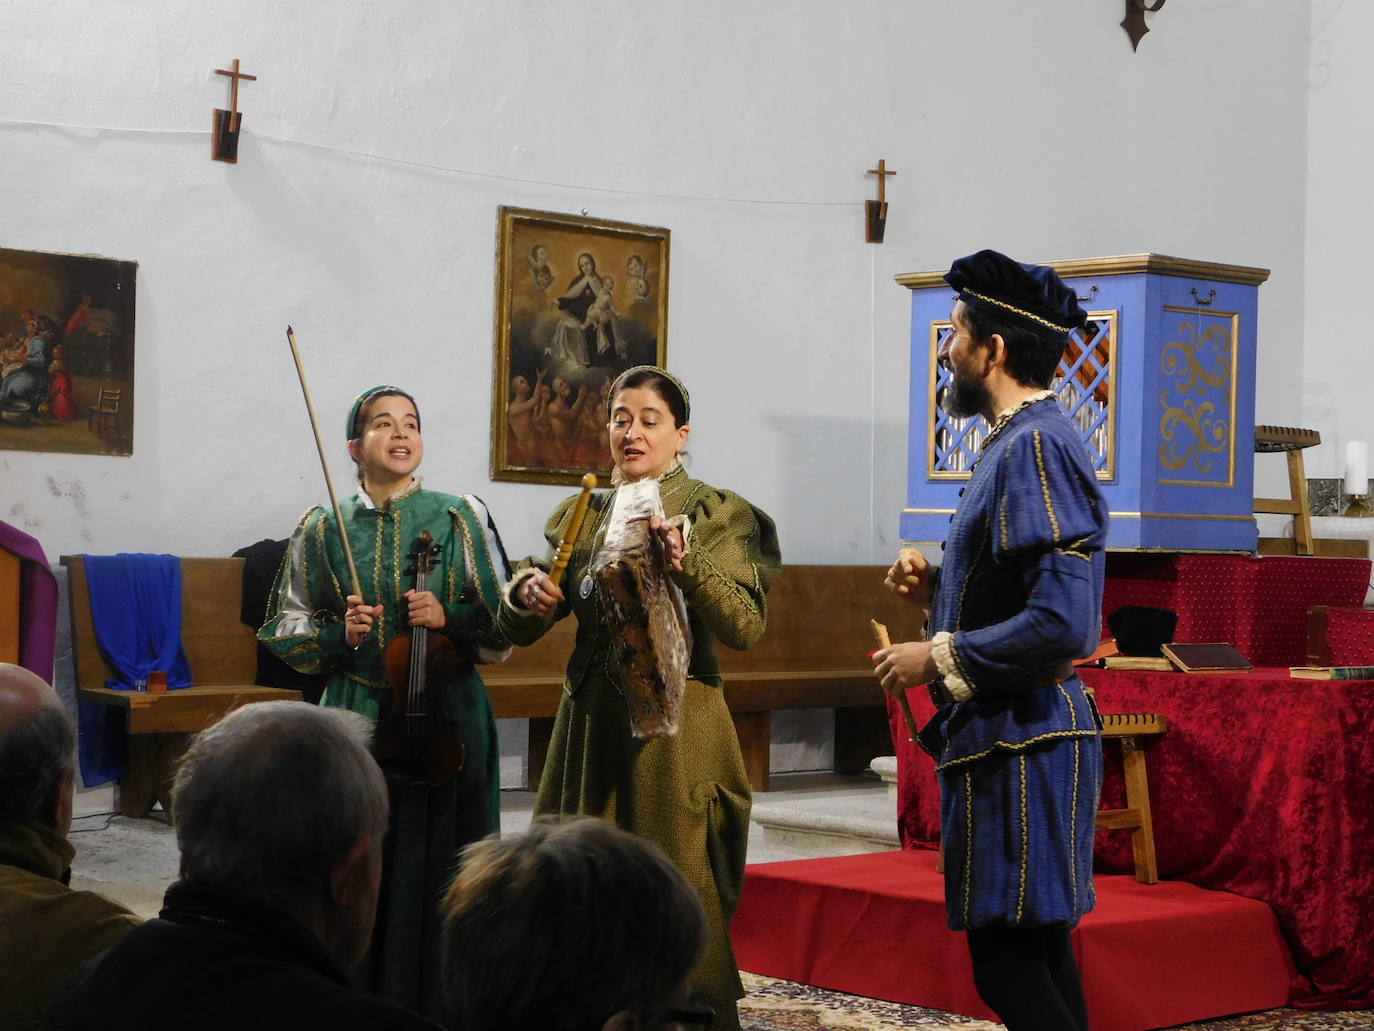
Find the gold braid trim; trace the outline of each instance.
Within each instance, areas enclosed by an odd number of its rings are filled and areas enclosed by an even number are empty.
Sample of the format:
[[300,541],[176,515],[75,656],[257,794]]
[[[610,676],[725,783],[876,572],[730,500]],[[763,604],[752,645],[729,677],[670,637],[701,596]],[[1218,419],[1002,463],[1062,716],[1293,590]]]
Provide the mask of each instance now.
[[1019,777],[1021,847],[1016,918],[1016,923],[1020,924],[1023,918],[1025,897],[1028,874],[1029,842],[1026,758],[1023,754],[1018,757]]
[[[1080,771],[1080,761],[1082,744],[1081,740],[1075,744],[1074,755],[1073,788],[1071,799],[1070,818],[1071,824],[1070,847],[1071,868],[1073,872],[1070,881],[1073,904],[1076,910],[1078,904],[1077,897],[1078,879],[1077,856],[1077,811],[1079,799]],[[1055,685],[1068,706],[1072,728],[1077,729],[1077,713],[1070,695],[1061,682]]]
[[972,771],[966,768],[964,779],[965,823],[965,849],[963,875],[963,920],[966,927],[968,923],[971,893],[971,872],[973,865],[973,829],[974,825],[972,807]]
[[1095,728],[1090,730],[1072,730],[1048,732],[1019,743],[999,741],[981,752],[948,761],[939,765],[936,771],[941,771],[956,766],[970,763],[983,758],[1000,748],[1015,752],[1020,752],[1035,745],[1052,739],[1091,738],[1099,735]]
[[980,293],[965,287],[960,291],[983,301],[1031,320],[1046,327],[1065,334],[1075,327],[1061,325],[1028,311]]
[[1028,396],[1016,405],[999,414],[988,434],[978,445],[979,453],[972,468],[976,468],[987,449],[1017,414],[1039,401],[1058,397],[1053,390],[1045,389]]
[[1054,540],[1058,540],[1060,535],[1060,528],[1054,510],[1043,456],[1040,429],[1032,430],[1037,467],[1048,518],[1050,523]]

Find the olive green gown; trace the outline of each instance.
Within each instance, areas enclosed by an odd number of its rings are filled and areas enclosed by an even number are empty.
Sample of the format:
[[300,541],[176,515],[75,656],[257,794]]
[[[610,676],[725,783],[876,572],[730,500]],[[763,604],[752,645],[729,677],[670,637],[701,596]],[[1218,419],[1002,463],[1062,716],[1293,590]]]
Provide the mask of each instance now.
[[[706,952],[694,981],[695,995],[718,1011],[714,1028],[738,1028],[736,1001],[744,994],[728,936],[743,880],[751,797],[735,729],[724,698],[715,641],[740,650],[754,645],[766,627],[766,593],[778,574],[781,560],[773,520],[736,494],[692,480],[679,465],[660,478],[662,501],[667,515],[686,514],[691,524],[682,572],[673,574],[686,602],[694,642],[679,732],[671,737],[639,741],[632,737],[628,712],[611,661],[611,635],[598,593],[588,580],[590,564],[602,544],[613,492],[594,494],[562,585],[567,598],[555,618],[576,614],[578,629],[536,804],[536,814],[585,814],[603,817],[660,845],[701,894],[710,925]],[[497,618],[498,631],[521,646],[535,641],[554,624],[510,603],[508,591]],[[557,507],[545,528],[552,555],[568,526],[575,497]],[[521,563],[549,567],[549,559]]]

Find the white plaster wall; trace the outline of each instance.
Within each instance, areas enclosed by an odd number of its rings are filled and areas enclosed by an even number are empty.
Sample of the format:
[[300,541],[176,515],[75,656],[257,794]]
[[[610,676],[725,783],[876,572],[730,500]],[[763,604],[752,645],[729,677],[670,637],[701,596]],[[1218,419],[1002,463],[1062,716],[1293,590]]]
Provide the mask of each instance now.
[[[488,481],[493,245],[497,205],[578,211],[673,229],[669,362],[693,389],[695,473],[745,493],[777,518],[786,560],[811,563],[883,563],[894,548],[905,493],[908,294],[890,279],[990,245],[1028,260],[1148,251],[1273,268],[1261,295],[1259,411],[1268,422],[1298,421],[1301,372],[1308,3],[1289,0],[1213,0],[1165,7],[1136,54],[1118,25],[1121,5],[1098,0],[822,3],[817,0],[603,0],[599,2],[204,0],[17,2],[0,7],[0,246],[138,260],[137,428],[132,458],[0,452],[0,515],[40,537],[49,552],[138,550],[217,555],[290,529],[301,510],[325,497],[282,331],[295,324],[340,481],[348,480],[340,423],[354,393],[381,380],[413,385],[425,413],[427,482],[441,489],[478,491],[493,507],[512,555],[542,549],[541,523],[563,489]],[[246,130],[238,166],[210,162],[206,129],[228,91],[212,70],[237,57],[260,79],[241,88]],[[886,245],[864,243],[861,203],[874,189],[863,173],[881,155],[896,169]]]
[[[1133,55],[1111,4],[1063,0],[1050,7],[997,0],[933,3],[437,2],[145,0],[141,3],[9,3],[0,14],[7,55],[0,67],[0,243],[7,246],[138,260],[138,425],[132,458],[0,453],[0,514],[34,531],[51,551],[146,549],[217,555],[264,536],[279,536],[323,493],[281,331],[295,323],[340,477],[347,478],[338,424],[356,389],[385,379],[413,385],[424,407],[430,483],[484,494],[516,554],[540,547],[539,526],[562,489],[487,482],[493,241],[496,205],[508,203],[666,225],[673,230],[670,359],[694,390],[696,473],[746,492],[777,517],[790,562],[881,562],[891,549],[904,490],[907,294],[890,279],[989,244],[1030,259],[1149,250],[1274,268],[1262,295],[1260,413],[1275,422],[1297,418],[1301,362],[1307,5],[1286,0],[1224,0],[1167,6]],[[237,167],[209,161],[205,128],[227,91],[211,70],[238,55],[259,80],[242,88],[247,133]],[[862,173],[881,153],[896,169],[887,244],[865,245],[858,202],[872,192]],[[100,126],[94,133],[9,122]],[[1347,4],[1340,17],[1369,19],[1368,8]]]
[[1374,66],[1368,61],[1368,48],[1374,41],[1374,5],[1356,0],[1314,0],[1312,6],[1307,198],[1306,297],[1301,425],[1320,430],[1324,443],[1305,454],[1309,477],[1344,476],[1345,444],[1351,440],[1374,441],[1374,356],[1355,312],[1370,290],[1370,240],[1374,238],[1374,206],[1370,202],[1370,165],[1374,155],[1374,130],[1371,126],[1370,99],[1374,94]]

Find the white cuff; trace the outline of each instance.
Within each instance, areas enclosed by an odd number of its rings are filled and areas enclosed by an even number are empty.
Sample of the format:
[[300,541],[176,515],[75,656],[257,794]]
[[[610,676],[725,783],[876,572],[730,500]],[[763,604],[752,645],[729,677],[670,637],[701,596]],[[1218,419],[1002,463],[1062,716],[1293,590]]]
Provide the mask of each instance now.
[[953,649],[953,634],[948,631],[940,631],[932,639],[932,656],[943,679],[944,685],[949,694],[957,701],[968,701],[973,695],[973,689],[959,672]]
[[683,542],[683,550],[682,555],[685,556],[691,551],[690,538],[692,526],[690,518],[685,514],[680,514],[676,516],[670,517],[666,520],[669,524],[677,527],[682,534]]
[[533,616],[536,615],[519,600],[517,592],[521,585],[541,570],[536,566],[530,566],[516,572],[502,589],[502,598],[509,608],[518,613]]

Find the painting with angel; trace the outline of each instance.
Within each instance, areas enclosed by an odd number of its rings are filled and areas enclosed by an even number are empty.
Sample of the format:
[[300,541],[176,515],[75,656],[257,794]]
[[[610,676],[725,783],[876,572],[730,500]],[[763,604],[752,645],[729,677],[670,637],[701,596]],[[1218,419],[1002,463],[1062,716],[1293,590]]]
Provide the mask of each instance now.
[[585,472],[607,475],[611,466],[607,440],[606,402],[611,383],[620,372],[635,365],[666,362],[669,229],[503,206],[499,209],[491,466],[493,479],[576,484]]

